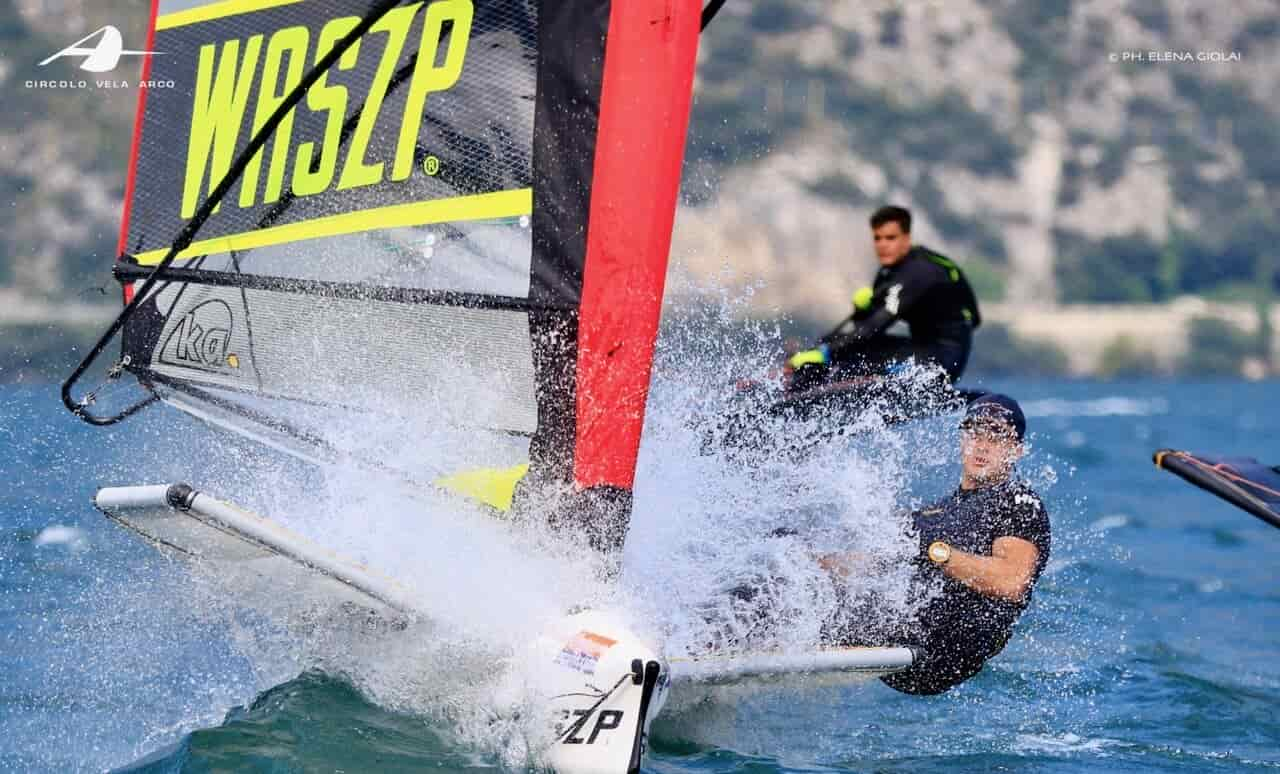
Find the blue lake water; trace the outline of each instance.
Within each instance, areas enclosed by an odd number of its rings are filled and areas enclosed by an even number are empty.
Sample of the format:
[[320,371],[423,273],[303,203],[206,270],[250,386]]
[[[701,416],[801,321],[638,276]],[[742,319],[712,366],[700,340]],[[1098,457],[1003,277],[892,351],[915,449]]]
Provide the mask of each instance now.
[[[1028,410],[1035,451],[1024,464],[1040,471],[1055,528],[1053,560],[1010,646],[975,679],[941,698],[908,698],[879,684],[765,696],[736,708],[727,728],[705,734],[666,728],[656,739],[647,766],[654,772],[769,771],[1205,771],[1280,768],[1280,532],[1152,467],[1151,451],[1162,446],[1245,454],[1280,464],[1280,420],[1275,383],[1067,382],[987,383],[1020,398]],[[102,518],[89,504],[96,487],[109,484],[228,480],[253,452],[241,448],[209,454],[205,429],[161,408],[105,431],[84,426],[60,408],[53,386],[0,387],[0,453],[6,477],[0,492],[0,770],[87,771],[122,768],[140,771],[392,771],[492,769],[499,759],[470,747],[445,721],[371,699],[342,675],[317,669],[291,674],[288,663],[257,658],[225,623],[177,601],[187,573]],[[287,482],[310,475],[296,465],[256,461]]]

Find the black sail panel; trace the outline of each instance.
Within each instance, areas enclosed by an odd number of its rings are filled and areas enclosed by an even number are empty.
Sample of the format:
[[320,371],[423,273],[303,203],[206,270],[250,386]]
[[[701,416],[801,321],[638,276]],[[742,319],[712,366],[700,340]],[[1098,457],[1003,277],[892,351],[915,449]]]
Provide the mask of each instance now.
[[1280,467],[1268,466],[1252,458],[1197,454],[1167,449],[1156,452],[1154,458],[1156,465],[1172,472],[1193,484],[1237,506],[1273,526],[1280,527]]

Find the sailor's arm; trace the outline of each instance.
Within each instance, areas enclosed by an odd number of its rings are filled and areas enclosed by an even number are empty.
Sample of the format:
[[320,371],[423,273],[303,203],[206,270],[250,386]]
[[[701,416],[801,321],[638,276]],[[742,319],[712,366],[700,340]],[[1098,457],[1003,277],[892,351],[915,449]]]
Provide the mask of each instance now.
[[887,329],[898,317],[882,306],[872,310],[864,316],[852,316],[839,326],[821,339],[821,343],[829,345],[833,350],[839,350],[851,345],[871,338]]
[[797,368],[810,364],[826,364],[830,362],[833,354],[850,347],[856,348],[858,344],[883,331],[898,318],[881,307],[866,311],[856,312],[827,334],[820,338],[816,348],[795,353],[788,361],[790,368]]
[[851,317],[823,340],[833,351],[857,345],[880,334],[923,300],[934,284],[926,266],[919,264],[910,264],[903,267],[890,283],[878,288],[865,309]]
[[1031,542],[1018,537],[1006,536],[994,540],[991,557],[961,551],[943,543],[932,543],[928,552],[930,560],[938,564],[946,575],[987,596],[1014,602],[1022,601],[1029,590],[1038,558],[1038,548]]
[[904,277],[890,286],[873,291],[869,288],[859,289],[854,296],[854,312],[828,333],[820,338],[816,348],[797,353],[788,360],[789,367],[796,368],[810,364],[827,364],[843,350],[849,349],[855,351],[866,341],[880,334],[900,318],[910,306],[917,302],[922,293],[917,287],[920,283],[912,281],[910,277]]

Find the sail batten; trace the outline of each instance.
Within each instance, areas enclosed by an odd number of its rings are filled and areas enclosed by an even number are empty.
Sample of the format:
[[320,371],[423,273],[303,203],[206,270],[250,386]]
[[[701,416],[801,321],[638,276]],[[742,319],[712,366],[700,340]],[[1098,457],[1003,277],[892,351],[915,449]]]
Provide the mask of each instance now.
[[[532,189],[523,189],[495,193],[395,205],[318,218],[287,225],[263,228],[194,242],[176,255],[178,261],[214,254],[248,250],[309,240],[388,229],[405,228],[443,223],[511,219],[530,215],[532,208]],[[168,250],[168,246],[138,253],[133,256],[137,264],[145,266],[159,264]]]

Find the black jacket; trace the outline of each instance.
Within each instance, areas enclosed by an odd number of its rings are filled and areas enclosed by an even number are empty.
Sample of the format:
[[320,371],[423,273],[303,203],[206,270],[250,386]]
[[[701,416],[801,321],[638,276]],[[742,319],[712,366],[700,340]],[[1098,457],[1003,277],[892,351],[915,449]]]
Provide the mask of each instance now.
[[1018,602],[988,597],[951,578],[925,558],[928,546],[938,539],[969,553],[991,556],[995,540],[1005,536],[1021,538],[1035,545],[1039,556],[1030,582],[1033,588],[1050,557],[1051,524],[1042,500],[1026,483],[1015,479],[975,490],[959,489],[948,498],[912,514],[913,524],[918,533],[920,549],[916,561],[920,588],[941,577],[942,587],[918,613],[909,636],[917,657],[910,669],[881,678],[890,686],[905,693],[932,694],[947,690],[979,672],[987,660],[1002,650],[1031,595]]
[[922,246],[915,246],[896,265],[879,269],[873,284],[873,298],[869,309],[857,311],[820,341],[830,346],[838,359],[840,349],[858,349],[860,344],[883,333],[891,324],[900,319],[908,323],[912,342],[925,349],[940,344],[963,345],[967,352],[972,332],[981,322],[977,301],[972,289],[960,268],[947,258]]

